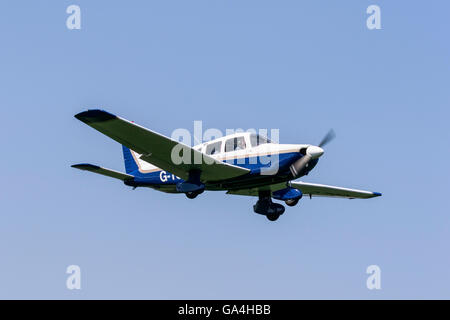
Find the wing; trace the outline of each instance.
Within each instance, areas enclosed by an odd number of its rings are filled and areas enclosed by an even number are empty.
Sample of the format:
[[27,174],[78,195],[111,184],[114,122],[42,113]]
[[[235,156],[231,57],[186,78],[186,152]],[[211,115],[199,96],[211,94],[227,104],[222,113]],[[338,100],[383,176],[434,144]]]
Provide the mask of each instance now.
[[355,198],[359,198],[363,199],[376,197],[381,196],[381,193],[361,190],[345,188],[333,186],[319,184],[309,183],[299,181],[297,182],[290,182],[291,187],[298,189],[305,195],[314,196],[336,197],[343,198],[347,198],[351,199]]
[[[219,161],[188,146],[124,119],[101,110],[89,110],[75,115],[76,118],[139,154],[141,159],[178,176],[186,180],[191,170],[197,170],[201,172],[200,179],[203,182],[219,181],[234,178],[248,173],[250,170]],[[183,159],[187,159],[183,163],[175,164],[172,160],[171,156],[174,149],[182,149]]]
[[87,171],[93,172],[99,174],[117,179],[124,181],[135,178],[131,175],[130,175],[113,170],[90,164],[75,164],[77,165],[72,165],[71,167],[82,170]]
[[285,188],[289,186],[301,190],[304,195],[313,196],[319,196],[332,197],[347,198],[351,199],[356,198],[371,198],[381,196],[381,193],[360,190],[344,188],[332,186],[302,182],[281,183],[268,185],[260,187],[245,189],[231,190],[227,191],[227,194],[239,195],[252,196],[258,196],[259,191],[268,190],[274,192]]
[[229,190],[225,193],[234,195],[253,196],[258,196],[259,192],[262,191],[270,191],[272,192],[284,189],[288,187],[287,183],[285,182],[281,182],[283,183],[271,184],[258,187],[243,189],[237,189]]

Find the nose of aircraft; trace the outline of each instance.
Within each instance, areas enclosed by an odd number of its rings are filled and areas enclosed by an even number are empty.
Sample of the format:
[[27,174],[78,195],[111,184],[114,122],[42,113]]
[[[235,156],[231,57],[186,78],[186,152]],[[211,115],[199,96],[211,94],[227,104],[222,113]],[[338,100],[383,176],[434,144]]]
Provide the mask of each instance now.
[[323,155],[324,151],[321,147],[315,146],[309,146],[306,151],[308,155],[310,155],[312,159],[316,159]]

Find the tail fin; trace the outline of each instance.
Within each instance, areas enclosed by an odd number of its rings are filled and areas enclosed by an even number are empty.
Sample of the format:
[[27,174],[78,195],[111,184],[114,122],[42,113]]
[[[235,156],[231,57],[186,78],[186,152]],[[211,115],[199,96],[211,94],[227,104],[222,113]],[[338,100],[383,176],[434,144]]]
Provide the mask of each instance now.
[[134,158],[131,153],[130,149],[122,145],[126,173],[129,174],[133,172],[138,170],[138,166]]

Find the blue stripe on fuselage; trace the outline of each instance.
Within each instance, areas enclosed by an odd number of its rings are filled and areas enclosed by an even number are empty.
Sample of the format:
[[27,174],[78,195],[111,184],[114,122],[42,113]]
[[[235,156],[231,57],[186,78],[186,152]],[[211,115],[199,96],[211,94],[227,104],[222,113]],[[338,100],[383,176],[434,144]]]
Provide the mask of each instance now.
[[[270,169],[272,162],[274,167],[278,163],[278,174],[285,173],[287,172],[290,165],[294,161],[298,159],[300,155],[296,152],[292,152],[288,153],[283,153],[266,156],[260,156],[246,157],[227,160],[222,160],[224,162],[248,169],[250,170],[247,177],[250,176],[260,176],[262,168]],[[170,185],[185,181],[182,179],[177,177],[166,171],[162,170],[146,173],[142,173],[137,170],[128,174],[135,175],[134,181],[138,183],[154,185]]]

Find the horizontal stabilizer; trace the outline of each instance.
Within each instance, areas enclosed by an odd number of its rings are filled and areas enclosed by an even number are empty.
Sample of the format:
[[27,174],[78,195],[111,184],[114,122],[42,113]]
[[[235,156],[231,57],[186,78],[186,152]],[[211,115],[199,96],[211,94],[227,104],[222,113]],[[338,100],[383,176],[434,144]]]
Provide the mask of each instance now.
[[134,176],[116,171],[114,170],[103,168],[102,167],[90,164],[76,164],[71,166],[71,167],[82,170],[93,172],[99,174],[117,179],[124,181],[127,180],[132,179],[135,177]]

